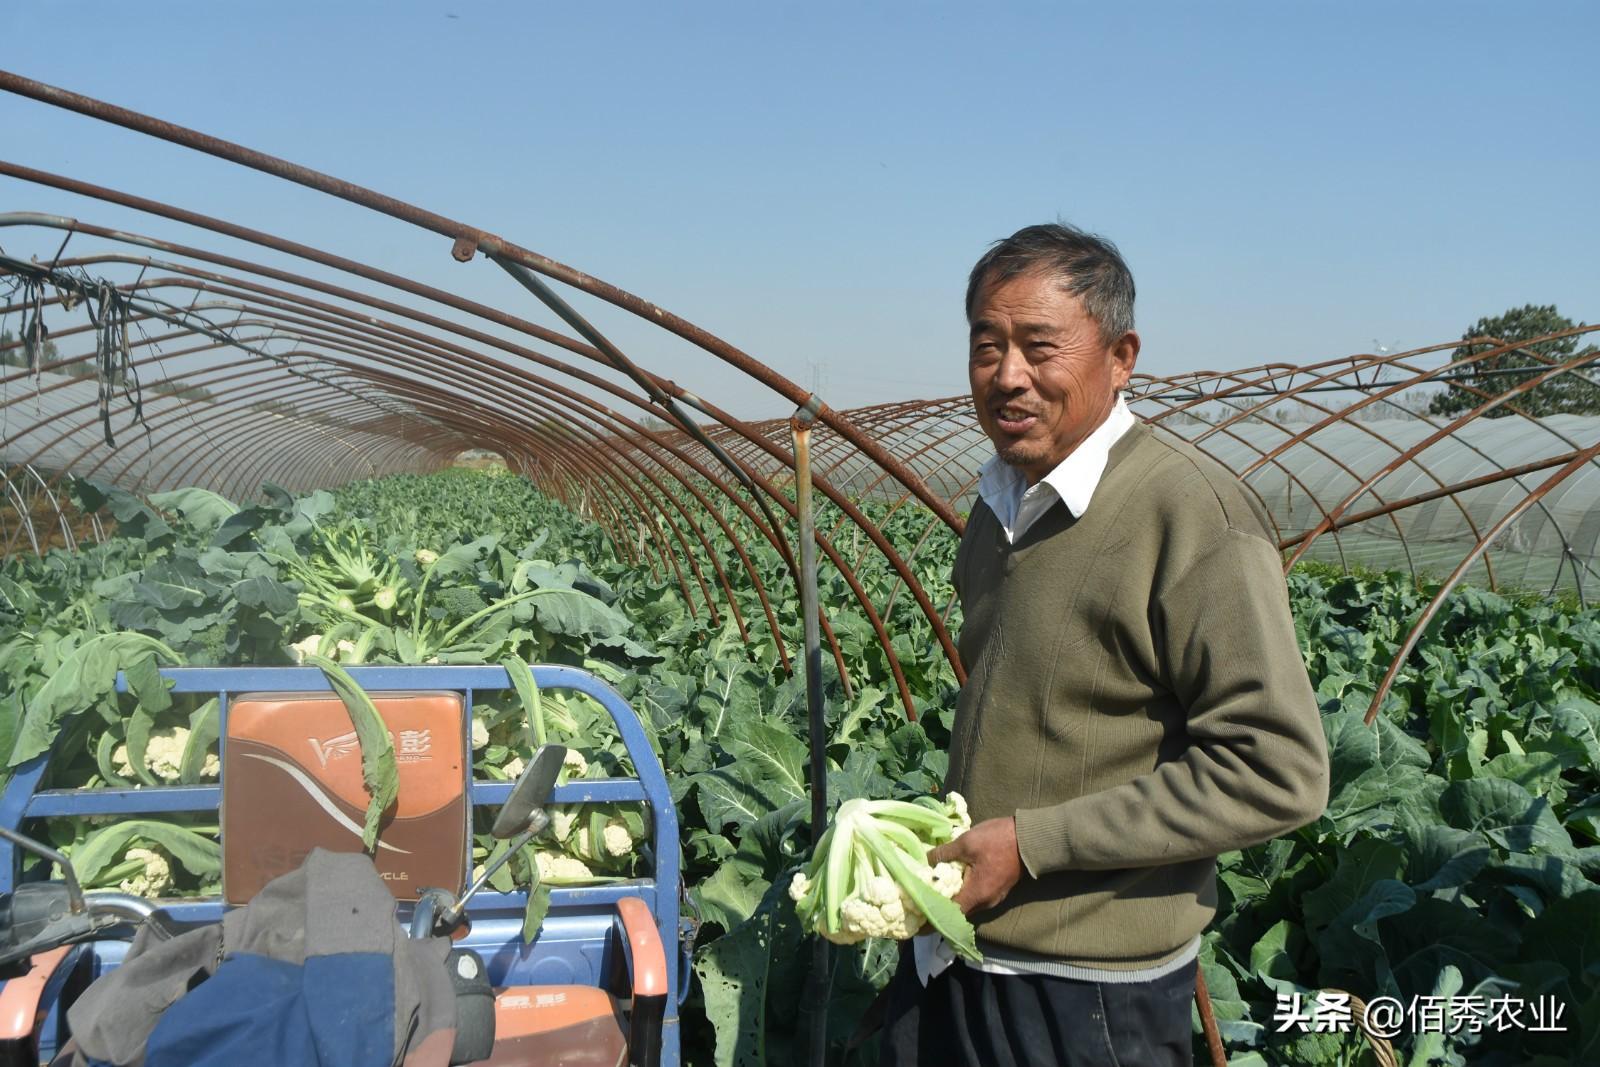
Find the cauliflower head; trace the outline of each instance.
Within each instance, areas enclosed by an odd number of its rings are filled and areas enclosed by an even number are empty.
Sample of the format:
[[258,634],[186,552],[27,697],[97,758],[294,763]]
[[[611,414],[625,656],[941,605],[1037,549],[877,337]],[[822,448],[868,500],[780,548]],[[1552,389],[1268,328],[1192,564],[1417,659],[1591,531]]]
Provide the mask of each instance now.
[[188,742],[189,730],[181,726],[153,731],[149,738],[145,753],[145,765],[159,778],[169,782],[180,781],[180,772],[184,751]]
[[170,865],[165,856],[154,850],[136,847],[128,850],[125,855],[126,860],[143,860],[144,871],[120,882],[119,889],[123,892],[146,898],[158,898],[171,889],[173,884]]
[[959,891],[963,883],[966,871],[966,864],[953,861],[946,861],[933,866],[926,877],[930,885],[944,897],[953,898]]
[[603,830],[602,850],[609,856],[617,858],[629,855],[633,850],[633,840],[626,823],[619,819],[610,819]]
[[[189,730],[184,727],[171,727],[152,731],[147,742],[144,759],[146,769],[164,782],[180,782],[183,755],[189,740]],[[112,751],[111,760],[115,773],[131,779],[135,774],[127,744],[120,744]],[[201,774],[215,778],[219,768],[216,755],[208,753]]]
[[922,913],[891,876],[876,875],[857,885],[856,892],[842,903],[839,934],[849,937],[849,943],[871,937],[880,937],[903,940],[913,937],[926,921]]
[[841,805],[806,869],[793,876],[787,890],[805,927],[830,941],[848,945],[870,938],[911,939],[931,923],[967,958],[979,959],[970,922],[949,901],[959,893],[967,871],[958,861],[928,865],[926,855],[931,846],[954,838],[971,826],[964,799],[953,793],[946,801],[924,796],[915,802],[855,799]]
[[601,840],[597,847],[591,836],[590,827],[586,824],[579,827],[573,843],[574,850],[580,855],[588,859],[623,858],[633,852],[633,840],[625,821],[612,817],[603,827]]
[[952,792],[946,796],[947,811],[958,826],[953,832],[952,837],[958,836],[971,827],[972,823],[966,800],[960,793]]
[[539,851],[535,855],[537,868],[541,882],[555,882],[593,879],[593,872],[581,861],[572,857]]
[[574,809],[554,809],[551,814],[552,819],[551,832],[555,839],[559,841],[566,841],[571,834],[578,818],[578,811]]

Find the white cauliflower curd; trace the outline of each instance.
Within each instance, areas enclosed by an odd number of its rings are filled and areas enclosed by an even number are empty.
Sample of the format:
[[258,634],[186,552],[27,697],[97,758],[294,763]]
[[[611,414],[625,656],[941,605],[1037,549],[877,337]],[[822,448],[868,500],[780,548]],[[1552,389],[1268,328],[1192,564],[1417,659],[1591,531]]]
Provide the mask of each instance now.
[[806,869],[796,873],[788,889],[804,926],[831,941],[848,945],[874,936],[907,941],[930,922],[962,956],[978,959],[974,928],[951,899],[961,889],[966,866],[951,861],[929,866],[926,852],[963,834],[971,824],[965,801],[958,793],[945,800],[919,798],[917,802],[852,800],[841,805]]

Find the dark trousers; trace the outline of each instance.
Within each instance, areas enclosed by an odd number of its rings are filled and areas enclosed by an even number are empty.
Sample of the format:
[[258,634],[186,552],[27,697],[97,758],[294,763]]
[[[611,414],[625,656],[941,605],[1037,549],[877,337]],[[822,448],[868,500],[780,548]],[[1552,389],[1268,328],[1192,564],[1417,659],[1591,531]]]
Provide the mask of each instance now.
[[1191,1016],[1196,966],[1193,962],[1161,978],[1145,983],[1100,983],[1037,975],[992,975],[957,962],[930,981],[925,990],[917,979],[913,952],[906,945],[888,992],[881,1042],[880,1067],[1192,1067]]

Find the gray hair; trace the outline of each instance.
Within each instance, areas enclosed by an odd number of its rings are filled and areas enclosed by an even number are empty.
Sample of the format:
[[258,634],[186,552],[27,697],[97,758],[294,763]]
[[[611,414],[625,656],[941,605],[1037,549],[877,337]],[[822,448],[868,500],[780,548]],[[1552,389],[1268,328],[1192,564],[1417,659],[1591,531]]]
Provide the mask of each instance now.
[[1098,324],[1102,342],[1110,345],[1134,328],[1135,289],[1132,275],[1114,243],[1065,223],[1026,226],[1009,237],[995,242],[978,261],[970,273],[966,296],[966,315],[971,320],[979,293],[988,284],[1035,272],[1058,279],[1064,291],[1078,296],[1092,319]]

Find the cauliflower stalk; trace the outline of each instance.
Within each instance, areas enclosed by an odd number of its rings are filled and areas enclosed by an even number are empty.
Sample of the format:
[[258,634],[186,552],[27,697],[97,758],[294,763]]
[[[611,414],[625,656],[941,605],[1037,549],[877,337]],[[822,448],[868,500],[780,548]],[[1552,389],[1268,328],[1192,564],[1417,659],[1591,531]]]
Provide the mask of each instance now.
[[838,944],[852,944],[874,936],[906,941],[930,922],[963,957],[978,960],[974,928],[951,899],[959,890],[966,872],[962,863],[927,864],[926,854],[931,848],[954,839],[971,826],[964,798],[953,793],[946,801],[924,796],[915,802],[855,799],[842,805],[817,847],[809,866],[795,875],[788,890],[804,927]]

